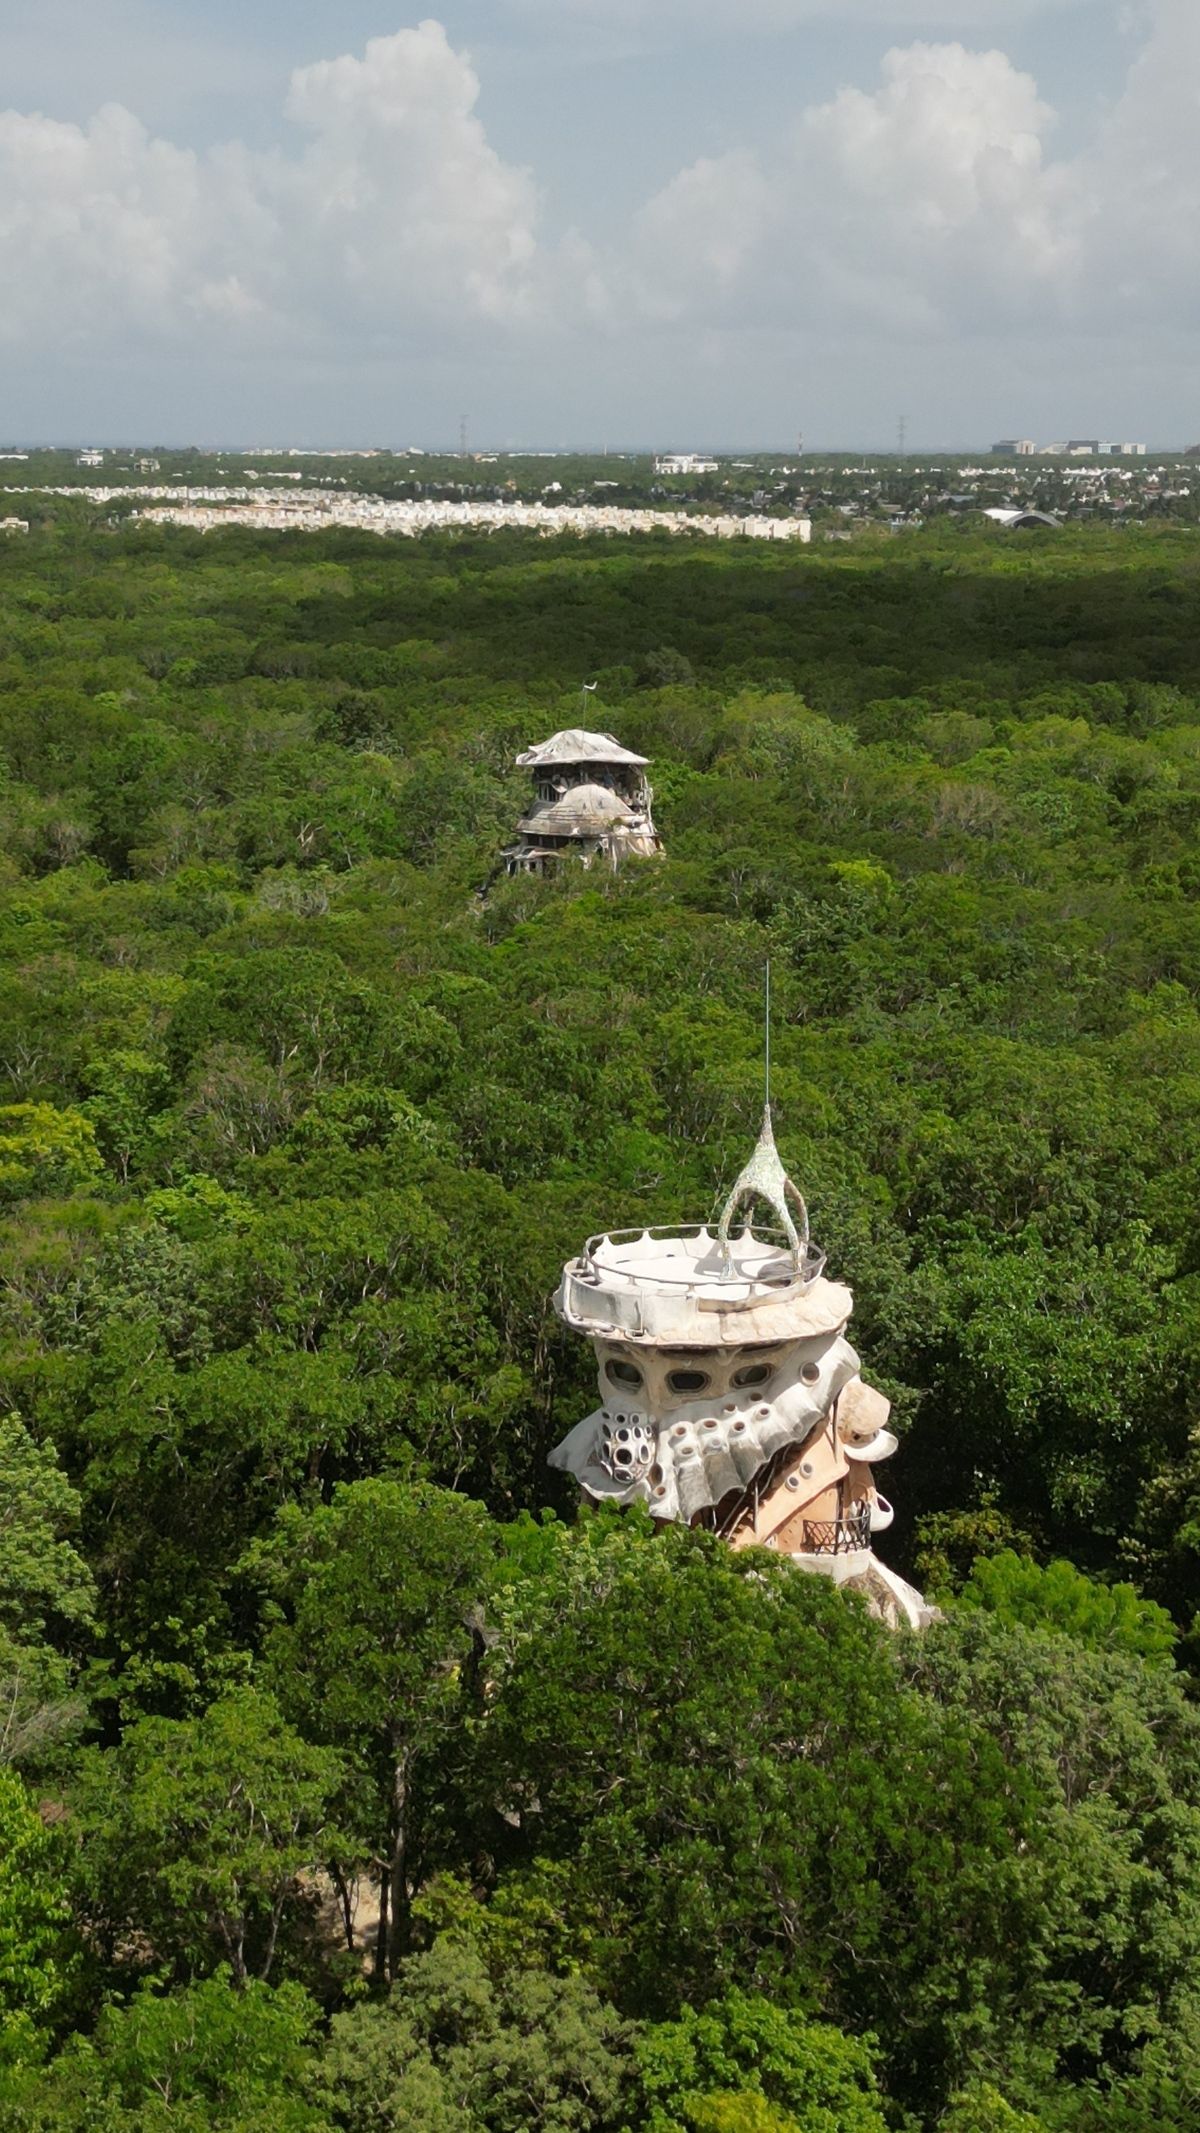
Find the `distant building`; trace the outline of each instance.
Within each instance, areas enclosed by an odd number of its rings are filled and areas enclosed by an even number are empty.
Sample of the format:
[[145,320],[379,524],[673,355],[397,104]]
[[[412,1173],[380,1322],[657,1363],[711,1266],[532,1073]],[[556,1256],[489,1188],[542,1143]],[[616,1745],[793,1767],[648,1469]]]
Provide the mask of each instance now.
[[508,875],[550,872],[565,854],[578,853],[588,862],[600,855],[615,869],[626,855],[656,856],[662,848],[651,816],[652,791],[645,775],[648,760],[626,749],[610,735],[578,728],[561,731],[517,756],[516,764],[533,772],[535,801],[518,824],[519,842],[506,849],[502,856]]
[[1059,528],[1062,522],[1054,514],[1036,510],[1011,507],[990,507],[982,514],[1006,530],[1027,530],[1039,527]]
[[1097,456],[1101,450],[1100,440],[1096,439],[1083,440],[1073,439],[1068,441],[1066,451],[1069,456]]
[[16,536],[28,534],[30,529],[29,521],[15,516],[0,518],[0,536]]
[[999,441],[992,446],[992,454],[1010,457],[1019,456],[1033,456],[1037,448],[1033,440],[1025,439],[1008,439]]
[[703,458],[694,454],[671,454],[658,457],[654,463],[654,471],[659,474],[674,475],[698,475],[717,471],[719,463],[715,460]]
[[85,449],[78,454],[76,462],[78,466],[93,468],[102,466],[104,458],[103,451],[95,449]]

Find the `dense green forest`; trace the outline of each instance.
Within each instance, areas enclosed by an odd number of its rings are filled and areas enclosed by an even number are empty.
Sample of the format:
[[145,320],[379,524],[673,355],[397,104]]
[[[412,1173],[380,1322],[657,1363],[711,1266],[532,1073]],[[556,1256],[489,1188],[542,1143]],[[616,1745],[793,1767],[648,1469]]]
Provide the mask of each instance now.
[[[0,553],[0,2123],[24,2133],[1134,2133],[1195,2127],[1200,2106],[1200,1431],[1200,551],[1184,529],[1002,537],[948,528],[833,551],[669,543],[172,533],[71,523],[72,508]],[[707,1216],[750,1150],[761,1104],[761,971],[775,975],[775,1123],[832,1269],[857,1295],[851,1334],[903,1434],[888,1560],[940,1598],[944,1618],[922,1637],[891,1637],[826,1581],[635,1518],[582,1517],[545,1453],[593,1402],[592,1359],[549,1309],[561,1262],[603,1225]],[[526,794],[515,751],[578,719],[581,680],[599,682],[586,717],[650,756],[663,860],[508,882],[496,864]]]

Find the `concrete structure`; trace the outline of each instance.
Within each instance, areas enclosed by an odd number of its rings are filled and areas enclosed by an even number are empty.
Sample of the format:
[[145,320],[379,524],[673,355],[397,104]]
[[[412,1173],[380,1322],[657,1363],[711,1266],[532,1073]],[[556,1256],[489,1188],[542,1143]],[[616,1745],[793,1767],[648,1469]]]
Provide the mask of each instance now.
[[1026,530],[1042,527],[1057,529],[1061,524],[1060,519],[1050,513],[1034,509],[1024,509],[1012,507],[990,507],[984,511],[984,516],[1008,530]]
[[996,443],[991,447],[994,455],[1025,457],[1033,456],[1038,448],[1033,440],[1025,439],[1006,439]]
[[[262,530],[321,531],[330,526],[348,526],[386,536],[418,537],[428,531],[502,531],[522,527],[545,537],[654,534],[712,539],[745,539],[809,543],[813,527],[808,517],[621,507],[609,504],[555,505],[504,500],[394,500],[367,493],[303,487],[293,490],[215,486],[180,485],[7,485],[11,493],[71,496],[97,504],[116,502],[141,506],[130,515],[139,522],[183,525],[205,532],[235,525]],[[302,479],[288,472],[287,481]]]
[[[864,1381],[845,1332],[854,1302],[849,1289],[824,1277],[824,1255],[812,1246],[804,1201],[782,1168],[767,1104],[759,1143],[731,1193],[718,1225],[620,1231],[594,1237],[565,1268],[555,1303],[564,1323],[593,1342],[601,1402],[550,1454],[550,1464],[572,1474],[591,1503],[645,1504],[654,1518],[709,1528],[735,1548],[763,1546],[864,1593],[873,1612],[893,1626],[923,1626],[932,1615],[921,1595],[877,1559],[871,1543],[893,1523],[892,1507],[877,1487],[876,1468],[897,1450],[886,1398]],[[772,1218],[769,1228],[755,1228],[750,1218],[760,1202]]]
[[718,471],[718,461],[693,454],[666,454],[655,459],[654,470],[657,474],[674,475],[698,475]]
[[588,862],[600,855],[614,868],[628,855],[655,856],[662,848],[651,817],[652,791],[645,775],[649,760],[626,749],[610,735],[576,727],[554,734],[549,740],[516,756],[516,764],[533,772],[535,800],[518,824],[520,841],[502,854],[507,874],[543,873],[567,853],[578,853]]

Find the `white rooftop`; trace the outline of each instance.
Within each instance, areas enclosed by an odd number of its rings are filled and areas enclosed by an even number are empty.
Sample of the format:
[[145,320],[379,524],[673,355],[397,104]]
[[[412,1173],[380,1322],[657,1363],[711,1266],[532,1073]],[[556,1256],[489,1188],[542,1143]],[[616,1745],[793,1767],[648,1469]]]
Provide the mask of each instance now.
[[740,1343],[804,1338],[839,1329],[851,1315],[853,1297],[844,1286],[821,1278],[819,1254],[799,1262],[784,1245],[746,1230],[723,1239],[705,1224],[667,1232],[644,1230],[614,1233],[591,1239],[583,1254],[565,1268],[558,1301],[564,1321],[585,1334],[608,1332],[618,1338],[705,1346],[731,1339]]
[[634,812],[620,796],[599,785],[584,783],[570,788],[554,802],[543,804],[521,822],[522,829],[551,834],[593,829],[602,831],[614,825],[634,821]]
[[592,761],[646,768],[649,760],[625,748],[610,734],[574,728],[560,731],[541,744],[522,752],[515,759],[517,766],[533,768],[562,764],[573,764]]

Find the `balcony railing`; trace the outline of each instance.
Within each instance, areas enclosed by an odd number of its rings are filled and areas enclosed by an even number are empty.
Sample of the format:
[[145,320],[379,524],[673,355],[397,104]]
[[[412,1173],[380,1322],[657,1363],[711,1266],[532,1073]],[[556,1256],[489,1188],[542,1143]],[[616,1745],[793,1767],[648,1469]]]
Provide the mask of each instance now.
[[802,1521],[803,1552],[838,1555],[869,1548],[871,1540],[870,1511],[865,1503],[862,1508],[848,1517],[829,1521]]

